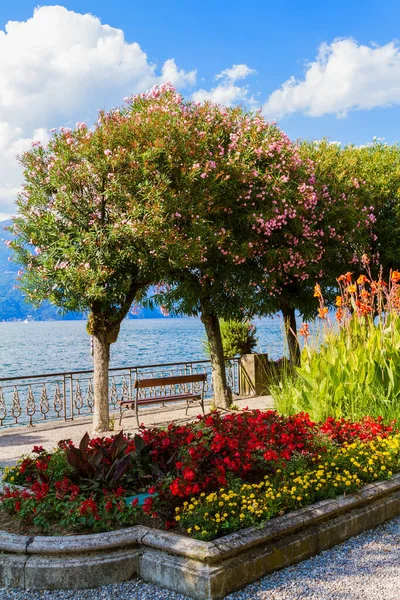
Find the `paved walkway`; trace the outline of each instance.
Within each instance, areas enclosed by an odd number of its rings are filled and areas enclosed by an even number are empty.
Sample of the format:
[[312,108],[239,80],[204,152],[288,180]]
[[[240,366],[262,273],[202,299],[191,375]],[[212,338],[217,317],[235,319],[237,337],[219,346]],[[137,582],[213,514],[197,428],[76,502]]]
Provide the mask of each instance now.
[[[49,450],[53,449],[59,440],[70,439],[77,443],[83,436],[87,432],[91,433],[91,425],[92,421],[90,417],[83,417],[70,422],[65,422],[60,420],[52,421],[32,427],[16,427],[4,428],[0,433],[0,466],[15,463],[21,455],[30,453],[34,445],[40,445]],[[185,406],[181,404],[167,406],[163,408],[142,410],[140,416],[140,422],[147,426],[164,425],[172,421],[177,422],[184,422],[192,419],[200,412],[199,407],[193,407],[189,409],[189,415],[185,416]],[[248,407],[252,409],[267,409],[272,407],[272,399],[269,395],[240,399],[235,399],[234,403],[241,409]],[[135,416],[128,412],[123,416],[122,429],[127,432],[133,432],[137,429]],[[115,429],[109,434],[114,434],[121,429],[119,425],[119,412],[114,414],[115,418]],[[206,402],[206,411],[208,406]]]

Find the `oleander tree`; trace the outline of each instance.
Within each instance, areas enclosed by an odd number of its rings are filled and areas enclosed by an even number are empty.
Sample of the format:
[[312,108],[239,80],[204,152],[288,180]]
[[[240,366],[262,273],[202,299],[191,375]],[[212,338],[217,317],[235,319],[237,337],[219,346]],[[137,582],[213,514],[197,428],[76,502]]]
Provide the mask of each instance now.
[[[167,287],[152,299],[173,313],[200,316],[205,326],[212,362],[215,399],[217,405],[230,405],[231,395],[226,383],[223,351],[219,320],[274,313],[282,309],[288,333],[292,329],[291,312],[297,301],[291,294],[306,287],[312,289],[315,284],[313,277],[320,274],[320,262],[327,251],[325,240],[326,235],[336,238],[335,249],[345,241],[323,221],[330,205],[334,203],[325,186],[317,183],[313,163],[308,156],[303,159],[299,148],[274,124],[269,124],[258,114],[249,114],[239,108],[229,109],[207,103],[196,108],[198,138],[194,137],[192,150],[194,165],[199,174],[190,193],[196,195],[199,187],[201,191],[196,207],[196,213],[206,224],[201,241],[203,251],[200,262],[190,261],[190,265],[181,270],[171,272],[166,281]],[[290,346],[292,359],[297,360],[297,340],[290,334],[289,341],[296,340]]]
[[82,311],[88,314],[87,330],[94,339],[94,430],[101,431],[109,430],[108,375],[111,344],[116,341],[121,323],[135,302],[140,301],[149,286],[163,278],[167,269],[184,268],[190,255],[194,261],[201,250],[177,223],[178,207],[183,214],[192,214],[192,199],[186,192],[193,177],[193,170],[181,166],[180,156],[185,155],[185,110],[181,97],[167,84],[144,94],[131,98],[123,108],[101,113],[93,130],[79,122],[75,129],[62,128],[54,132],[46,148],[36,142],[20,159],[24,169],[25,185],[17,200],[18,212],[13,223],[15,260],[23,266],[19,274],[21,288],[30,302],[38,304],[46,299],[64,311]]
[[295,331],[294,311],[298,310],[306,320],[312,318],[316,315],[309,300],[312,294],[312,283],[322,284],[325,290],[326,306],[332,306],[339,291],[336,280],[338,273],[342,273],[362,267],[363,254],[367,255],[370,267],[377,277],[382,266],[384,277],[388,277],[392,269],[396,270],[400,262],[400,185],[400,148],[399,144],[389,145],[375,138],[371,144],[358,146],[352,144],[345,146],[330,143],[326,140],[315,142],[300,142],[301,154],[314,162],[317,179],[327,186],[330,196],[335,199],[324,216],[324,222],[335,235],[326,236],[324,254],[320,261],[321,273],[314,274],[306,284],[296,288],[291,287],[292,311]]
[[[295,365],[300,363],[300,348],[297,335],[296,312],[300,314],[305,321],[316,316],[316,310],[311,300],[316,283],[322,283],[326,289],[327,303],[333,304],[337,293],[336,278],[338,273],[350,270],[365,252],[369,253],[375,237],[373,229],[376,220],[374,209],[359,193],[360,185],[354,168],[345,157],[341,147],[326,140],[315,142],[300,141],[297,146],[301,159],[309,165],[310,175],[308,183],[314,204],[312,221],[315,244],[315,253],[304,263],[298,262],[294,268],[288,262],[283,269],[274,270],[275,286],[278,293],[265,295],[261,287],[255,305],[262,308],[262,314],[273,314],[280,311],[283,315],[288,346],[291,360]],[[282,248],[276,247],[277,253],[282,253]],[[299,248],[301,256],[304,252]]]

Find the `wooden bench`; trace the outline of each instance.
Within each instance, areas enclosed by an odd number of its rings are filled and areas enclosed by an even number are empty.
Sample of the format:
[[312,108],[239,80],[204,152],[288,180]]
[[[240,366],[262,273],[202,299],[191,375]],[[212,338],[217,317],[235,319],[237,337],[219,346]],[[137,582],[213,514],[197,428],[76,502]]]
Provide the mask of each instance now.
[[[136,415],[137,424],[139,428],[139,407],[154,404],[159,404],[163,405],[170,402],[178,402],[182,400],[186,401],[186,415],[191,404],[199,402],[204,415],[204,394],[207,377],[207,373],[195,373],[187,375],[141,379],[136,379],[134,385],[135,395],[132,397],[123,395],[119,401],[120,407],[120,417],[119,424],[121,425],[123,413],[129,409],[134,410]],[[153,393],[148,396],[140,396],[140,390],[152,388]],[[181,388],[182,392],[176,393],[177,388]],[[194,389],[197,382],[198,390]]]

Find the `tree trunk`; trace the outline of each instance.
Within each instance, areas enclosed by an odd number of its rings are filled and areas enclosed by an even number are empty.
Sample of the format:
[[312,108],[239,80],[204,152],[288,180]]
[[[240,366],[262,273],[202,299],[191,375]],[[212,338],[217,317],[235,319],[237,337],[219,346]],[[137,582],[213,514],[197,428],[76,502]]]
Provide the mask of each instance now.
[[295,309],[285,304],[281,308],[284,320],[285,332],[289,350],[290,360],[294,366],[300,366],[300,347],[297,336],[297,328],[295,316]]
[[94,395],[95,401],[93,419],[93,428],[94,432],[99,433],[109,431],[110,427],[109,420],[109,378],[108,374],[109,370],[110,354],[110,344],[107,339],[107,337],[104,333],[100,333],[94,336]]
[[211,361],[214,398],[214,403],[216,407],[222,407],[229,408],[232,403],[232,390],[228,387],[227,382],[223,349],[220,327],[219,318],[202,308],[202,312],[201,319],[205,327],[206,332],[209,345]]

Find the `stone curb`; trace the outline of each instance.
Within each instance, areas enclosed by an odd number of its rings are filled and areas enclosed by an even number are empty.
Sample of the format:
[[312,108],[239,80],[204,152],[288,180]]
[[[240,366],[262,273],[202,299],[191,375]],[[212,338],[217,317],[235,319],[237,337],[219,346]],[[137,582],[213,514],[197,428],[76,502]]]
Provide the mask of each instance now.
[[53,537],[39,536],[29,537],[0,531],[0,586],[27,589],[84,589],[128,580],[138,574],[144,579],[200,600],[217,600],[273,571],[303,560],[400,514],[400,473],[387,481],[367,485],[358,493],[320,502],[273,519],[261,527],[252,527],[223,537],[211,542],[202,542],[169,532],[159,531],[140,525],[117,531],[98,534]]

